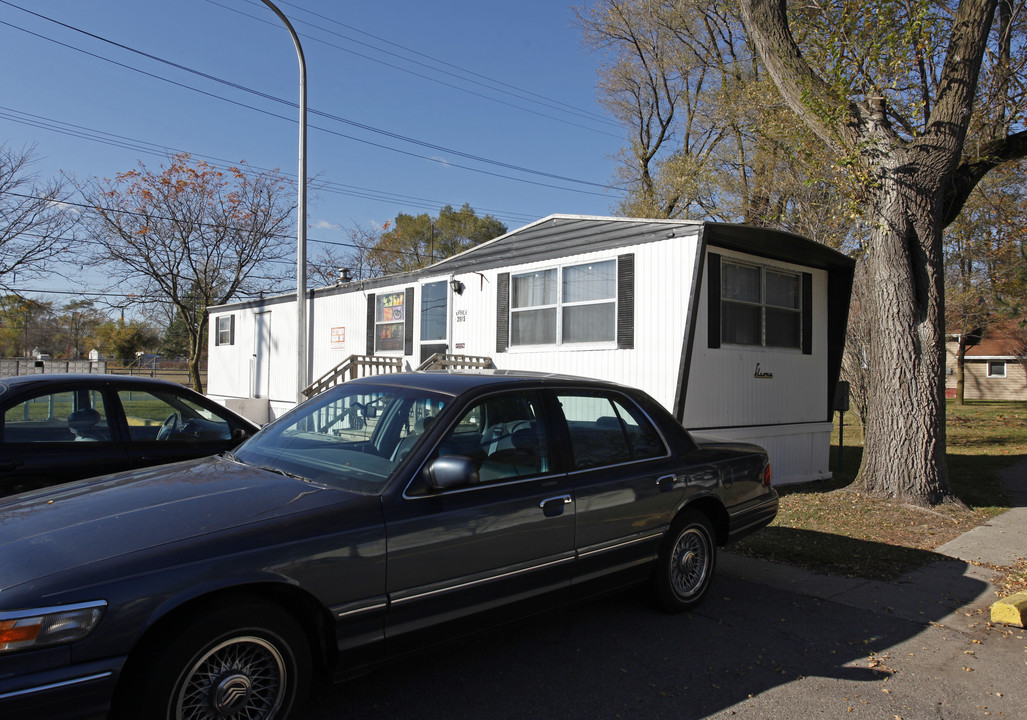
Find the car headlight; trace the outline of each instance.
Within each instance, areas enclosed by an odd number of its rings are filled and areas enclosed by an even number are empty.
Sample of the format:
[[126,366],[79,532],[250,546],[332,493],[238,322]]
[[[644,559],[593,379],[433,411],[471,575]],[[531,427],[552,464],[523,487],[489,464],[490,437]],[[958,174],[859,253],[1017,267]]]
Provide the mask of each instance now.
[[91,602],[13,611],[0,611],[0,653],[69,643],[82,639],[92,631],[99,621],[107,605],[106,601]]

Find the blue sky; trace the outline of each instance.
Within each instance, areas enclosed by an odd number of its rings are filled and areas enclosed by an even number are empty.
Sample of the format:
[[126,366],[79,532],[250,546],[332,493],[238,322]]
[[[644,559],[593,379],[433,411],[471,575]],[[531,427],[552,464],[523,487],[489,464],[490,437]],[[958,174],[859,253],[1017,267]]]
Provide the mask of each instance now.
[[[570,6],[553,0],[494,3],[471,0],[336,2],[329,0],[277,0],[300,35],[308,67],[308,172],[329,185],[309,198],[310,256],[315,257],[322,241],[343,242],[347,226],[383,224],[401,212],[437,214],[441,205],[469,203],[480,214],[493,214],[512,229],[552,213],[610,214],[619,197],[608,189],[625,132],[596,103],[598,56],[584,47]],[[0,0],[0,140],[15,148],[34,145],[38,160],[32,169],[44,178],[62,171],[80,180],[113,175],[143,162],[155,170],[168,152],[187,151],[200,158],[296,173],[298,73],[295,52],[285,28],[260,0]],[[64,282],[33,281],[37,289],[59,289]]]

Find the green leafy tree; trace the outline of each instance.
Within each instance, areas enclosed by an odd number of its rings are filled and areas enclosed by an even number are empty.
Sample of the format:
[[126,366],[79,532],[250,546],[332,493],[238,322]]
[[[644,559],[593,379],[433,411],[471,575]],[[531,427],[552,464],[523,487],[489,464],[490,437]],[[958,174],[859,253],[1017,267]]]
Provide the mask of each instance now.
[[85,357],[89,351],[99,345],[99,330],[102,325],[110,320],[106,313],[98,309],[92,300],[79,300],[68,303],[62,307],[56,318],[56,331],[54,335],[55,348],[60,348],[53,356],[76,360]]
[[774,0],[739,0],[746,33],[789,108],[821,141],[837,165],[847,171],[870,230],[866,258],[870,293],[865,308],[872,334],[867,359],[873,384],[865,426],[865,450],[859,476],[868,493],[918,504],[934,504],[951,498],[945,461],[944,344],[944,262],[942,230],[958,216],[972,190],[990,171],[1027,154],[1022,81],[1027,48],[1024,42],[1023,3],[1010,0],[963,0],[959,2],[844,2],[813,5]]
[[135,361],[137,353],[152,352],[157,346],[159,342],[159,333],[152,327],[140,320],[128,320],[120,319],[106,322],[97,329],[97,336],[103,353],[128,365]]
[[51,355],[54,351],[54,309],[52,303],[23,297],[19,295],[0,296],[0,341],[1,355],[9,357],[30,357],[34,350]]
[[253,172],[242,166],[223,171],[185,155],[175,155],[156,173],[143,166],[108,179],[95,179],[81,190],[91,210],[85,220],[93,240],[92,262],[105,268],[121,292],[130,292],[149,301],[167,305],[178,316],[189,339],[188,362],[192,388],[202,392],[200,365],[205,349],[209,307],[268,290],[286,275],[293,242],[287,230],[294,206],[285,190],[289,188],[279,172]]
[[368,250],[366,257],[371,276],[387,275],[422,268],[504,234],[507,230],[506,226],[491,215],[478,217],[470,205],[466,204],[457,211],[448,205],[442,208],[438,216],[433,218],[427,214],[415,216],[400,213],[393,223],[388,224],[375,245]]

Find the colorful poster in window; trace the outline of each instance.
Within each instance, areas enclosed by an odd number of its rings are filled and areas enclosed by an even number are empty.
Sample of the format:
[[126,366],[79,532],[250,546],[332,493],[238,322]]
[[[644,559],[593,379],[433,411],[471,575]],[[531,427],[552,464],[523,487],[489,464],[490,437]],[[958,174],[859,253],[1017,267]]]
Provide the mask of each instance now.
[[405,293],[400,292],[379,295],[376,300],[377,306],[376,310],[377,320],[375,339],[375,350],[388,352],[404,350]]
[[391,324],[379,324],[377,327],[376,342],[375,347],[376,351],[402,351],[404,348],[404,327],[402,323],[395,323]]
[[404,310],[405,294],[401,292],[379,295],[377,299],[377,318],[378,322],[395,322],[402,321],[404,317]]

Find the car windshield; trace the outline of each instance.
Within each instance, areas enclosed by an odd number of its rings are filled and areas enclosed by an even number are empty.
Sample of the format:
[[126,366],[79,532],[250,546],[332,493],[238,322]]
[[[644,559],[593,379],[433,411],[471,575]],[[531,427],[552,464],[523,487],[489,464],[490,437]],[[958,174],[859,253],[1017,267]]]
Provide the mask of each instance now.
[[344,383],[302,404],[294,410],[266,427],[234,452],[236,460],[273,471],[356,492],[379,492],[407,456],[448,401],[447,396],[409,388]]

